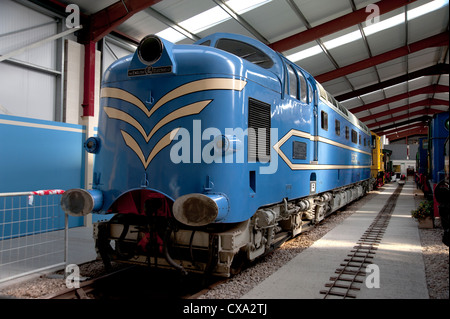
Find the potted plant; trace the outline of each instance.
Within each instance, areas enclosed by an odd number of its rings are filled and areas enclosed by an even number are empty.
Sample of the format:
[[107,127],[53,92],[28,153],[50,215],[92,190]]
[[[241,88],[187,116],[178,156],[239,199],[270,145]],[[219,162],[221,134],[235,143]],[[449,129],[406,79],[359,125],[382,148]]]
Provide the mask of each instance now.
[[417,209],[411,211],[411,216],[419,222],[419,228],[433,228],[434,226],[433,213],[433,201],[426,200],[421,202],[420,203]]

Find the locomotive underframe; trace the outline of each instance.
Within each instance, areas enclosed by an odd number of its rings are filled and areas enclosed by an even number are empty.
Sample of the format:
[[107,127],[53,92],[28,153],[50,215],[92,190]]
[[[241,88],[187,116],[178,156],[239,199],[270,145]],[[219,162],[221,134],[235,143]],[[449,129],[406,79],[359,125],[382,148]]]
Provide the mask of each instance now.
[[[322,221],[325,217],[362,196],[372,188],[369,179],[351,185],[308,197],[292,200],[285,199],[280,203],[263,207],[257,210],[251,219],[240,223],[232,224],[214,224],[197,228],[185,226],[172,220],[161,223],[160,229],[151,229],[144,219],[135,218],[125,223],[114,217],[108,222],[102,222],[94,224],[94,235],[97,253],[107,266],[113,260],[162,268],[176,268],[184,272],[206,273],[219,276],[228,277],[239,270],[242,262],[254,260],[278,247],[288,239],[294,237]],[[164,241],[164,246],[153,245],[153,249],[145,250],[138,246],[150,232],[158,233]],[[165,233],[161,234],[161,228],[165,228]]]

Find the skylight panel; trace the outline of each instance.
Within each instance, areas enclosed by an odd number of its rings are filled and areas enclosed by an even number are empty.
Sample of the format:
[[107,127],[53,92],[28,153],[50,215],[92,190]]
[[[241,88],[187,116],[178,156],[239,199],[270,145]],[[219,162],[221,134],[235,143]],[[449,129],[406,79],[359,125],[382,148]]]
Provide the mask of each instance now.
[[449,0],[436,0],[429,3],[423,5],[414,9],[409,10],[408,13],[408,20],[411,20],[423,15],[439,9],[449,4]]
[[234,11],[238,14],[243,14],[267,3],[273,1],[271,0],[244,0],[246,1],[240,0],[230,0],[226,2],[227,7],[228,6]]
[[357,31],[352,32],[334,39],[328,41],[324,43],[327,49],[331,49],[344,45],[362,38],[361,33],[358,29]]
[[174,29],[170,28],[168,28],[158,33],[156,33],[157,36],[169,41],[173,43],[180,41],[186,38],[184,35]]
[[288,60],[293,61],[298,61],[318,54],[322,52],[323,52],[320,46],[318,45],[315,46],[290,55],[286,57]]
[[[363,28],[365,34],[368,36],[401,24],[405,22],[405,14],[402,13],[395,16],[370,25]],[[425,4],[414,9],[408,10],[407,15],[408,22],[409,21],[424,15],[448,5],[449,0],[435,0],[426,4]],[[326,42],[324,44],[327,49],[332,49],[360,39],[361,35],[359,31],[355,31],[348,34]],[[286,57],[292,61],[296,62],[322,52],[321,50],[310,48],[290,55]],[[313,48],[321,48],[317,46]]]
[[197,33],[212,27],[225,21],[231,18],[224,10],[217,6],[212,8],[182,22],[179,25],[192,33]]
[[364,28],[363,28],[366,35],[367,36],[371,35],[376,33],[393,27],[401,24],[405,22],[405,19],[403,13],[383,21],[371,25]]
[[[179,23],[180,26],[191,33],[198,33],[231,19],[231,18],[219,5],[214,7]],[[225,3],[238,14],[242,14],[272,1],[273,0],[248,0],[244,1],[240,0],[230,0]],[[187,38],[172,28],[168,28],[156,34],[157,35],[174,43]],[[174,33],[180,34],[178,36]]]

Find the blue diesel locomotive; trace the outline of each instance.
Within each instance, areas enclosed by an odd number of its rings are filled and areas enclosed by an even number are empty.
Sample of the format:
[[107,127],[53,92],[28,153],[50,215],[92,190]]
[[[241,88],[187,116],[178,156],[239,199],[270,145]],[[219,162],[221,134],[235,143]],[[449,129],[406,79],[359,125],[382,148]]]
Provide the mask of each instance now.
[[66,191],[61,202],[63,209],[73,215],[84,215],[93,211],[102,214],[114,214],[110,221],[95,224],[94,231],[97,251],[107,266],[112,259],[165,268],[174,267],[182,271],[229,276],[241,260],[253,260],[277,247],[288,238],[295,236],[341,207],[362,196],[371,189],[371,135],[369,129],[330,95],[310,74],[257,40],[239,35],[216,33],[200,40],[193,45],[175,45],[154,35],[143,38],[135,53],[112,64],[105,73],[102,81],[98,136],[89,138],[85,144],[86,151],[96,154],[92,190],[75,189]]

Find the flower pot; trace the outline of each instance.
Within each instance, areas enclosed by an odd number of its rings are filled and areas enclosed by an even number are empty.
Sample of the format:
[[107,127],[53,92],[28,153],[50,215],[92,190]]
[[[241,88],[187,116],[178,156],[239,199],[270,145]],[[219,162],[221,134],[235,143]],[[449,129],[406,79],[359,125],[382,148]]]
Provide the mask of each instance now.
[[426,217],[424,218],[418,219],[419,225],[417,226],[421,229],[430,229],[434,228],[434,221],[432,217]]

